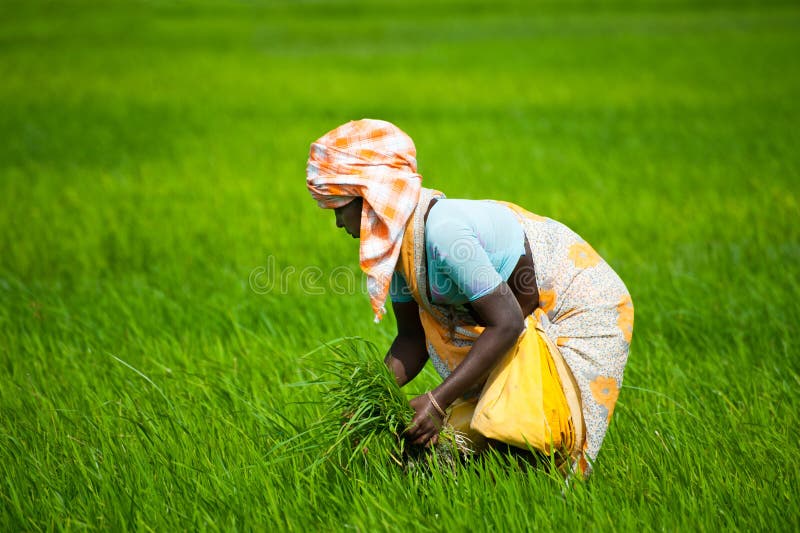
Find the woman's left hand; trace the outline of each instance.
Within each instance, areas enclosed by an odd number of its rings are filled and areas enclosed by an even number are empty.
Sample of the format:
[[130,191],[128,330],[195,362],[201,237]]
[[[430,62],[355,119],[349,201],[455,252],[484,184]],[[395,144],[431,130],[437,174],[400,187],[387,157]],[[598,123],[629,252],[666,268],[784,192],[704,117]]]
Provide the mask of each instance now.
[[427,395],[421,395],[412,399],[410,402],[411,407],[415,409],[415,415],[405,432],[405,436],[408,441],[415,445],[421,445],[432,446],[438,443],[439,433],[443,424],[442,416],[435,409]]

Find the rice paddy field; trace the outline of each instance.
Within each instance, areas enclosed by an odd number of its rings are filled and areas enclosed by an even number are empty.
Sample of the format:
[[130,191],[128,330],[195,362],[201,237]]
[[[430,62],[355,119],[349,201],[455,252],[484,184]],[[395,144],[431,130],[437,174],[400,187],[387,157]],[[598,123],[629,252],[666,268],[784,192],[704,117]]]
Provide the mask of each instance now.
[[[79,530],[519,530],[799,530],[800,388],[800,5],[794,2],[648,1],[485,2],[357,1],[244,2],[3,0],[0,11],[0,531]],[[358,243],[335,227],[333,213],[318,209],[304,187],[309,142],[345,121],[366,117],[391,120],[415,138],[423,183],[457,198],[504,198],[569,225],[591,243],[625,280],[637,309],[632,351],[611,427],[590,482],[565,484],[545,471],[515,467],[502,456],[410,473],[375,451],[349,469],[324,460],[313,439],[296,446],[296,436],[326,413],[325,387],[309,386],[342,337],[353,351],[381,358],[396,333],[393,316],[375,326],[358,269]],[[406,388],[410,396],[434,387],[438,379],[430,366]]]

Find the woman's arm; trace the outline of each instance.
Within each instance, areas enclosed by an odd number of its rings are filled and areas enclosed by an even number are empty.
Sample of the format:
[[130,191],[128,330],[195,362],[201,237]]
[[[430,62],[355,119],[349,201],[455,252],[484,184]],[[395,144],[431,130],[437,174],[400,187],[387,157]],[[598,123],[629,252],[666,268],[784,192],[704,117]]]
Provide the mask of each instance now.
[[[444,409],[471,388],[485,379],[493,367],[514,345],[524,328],[524,318],[517,300],[508,285],[504,281],[492,292],[472,302],[473,309],[479,314],[487,327],[475,342],[464,360],[442,383],[431,392],[438,405]],[[442,419],[426,394],[420,395],[410,402],[417,413],[407,431],[407,438],[415,444],[435,443],[442,423]]]
[[428,357],[424,332],[419,316],[419,309],[417,303],[413,302],[393,302],[392,306],[396,317],[398,332],[385,359],[386,364],[394,374],[397,382],[401,387],[416,377],[423,368]]

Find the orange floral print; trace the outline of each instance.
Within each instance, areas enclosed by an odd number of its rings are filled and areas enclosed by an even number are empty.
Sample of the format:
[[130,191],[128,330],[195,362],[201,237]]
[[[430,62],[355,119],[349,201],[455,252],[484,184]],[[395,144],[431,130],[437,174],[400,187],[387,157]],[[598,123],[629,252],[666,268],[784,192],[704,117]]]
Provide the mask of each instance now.
[[584,453],[581,453],[578,464],[578,471],[580,474],[581,478],[586,478],[589,471],[590,467],[587,461]]
[[625,339],[630,344],[632,337],[633,326],[634,320],[634,310],[631,298],[629,295],[625,295],[617,306],[618,315],[617,324],[622,332]]
[[584,441],[581,451],[578,455],[577,470],[580,475],[585,480],[591,470],[591,467],[586,459],[587,455],[588,445],[587,441]]
[[619,389],[615,378],[603,376],[598,376],[595,380],[590,383],[592,394],[597,403],[605,407],[608,411],[607,419],[610,421],[619,393]]
[[557,301],[557,296],[555,290],[543,289],[539,289],[539,307],[546,313],[548,313],[554,309]]
[[599,255],[588,243],[582,242],[571,245],[569,251],[569,257],[577,268],[588,268],[597,265],[601,259]]

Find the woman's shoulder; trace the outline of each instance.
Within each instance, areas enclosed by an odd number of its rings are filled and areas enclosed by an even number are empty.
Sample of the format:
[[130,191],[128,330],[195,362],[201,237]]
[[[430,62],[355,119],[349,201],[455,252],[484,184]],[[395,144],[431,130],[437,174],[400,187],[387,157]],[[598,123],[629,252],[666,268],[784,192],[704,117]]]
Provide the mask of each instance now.
[[[440,253],[450,249],[457,244],[465,245],[468,241],[477,239],[474,221],[470,211],[480,201],[472,200],[464,200],[444,199],[438,201],[430,210],[425,227],[425,238],[426,248],[433,258],[439,257]],[[449,254],[443,253],[444,257]]]
[[464,202],[473,202],[469,200],[445,199],[441,199],[436,202],[429,212],[425,224],[425,231],[426,237],[445,236],[462,227],[466,227],[471,225],[469,214],[469,205]]
[[437,201],[431,209],[428,215],[427,221],[427,225],[434,226],[456,224],[471,224],[474,215],[488,207],[489,202],[485,200],[453,199],[446,198]]
[[498,202],[490,200],[452,199],[439,199],[429,211],[426,223],[426,234],[429,227],[432,233],[448,229],[469,228],[476,230],[484,226],[490,226],[497,223],[505,223],[507,219],[517,219],[508,207]]

